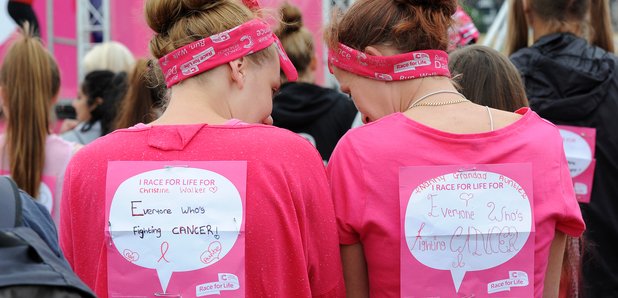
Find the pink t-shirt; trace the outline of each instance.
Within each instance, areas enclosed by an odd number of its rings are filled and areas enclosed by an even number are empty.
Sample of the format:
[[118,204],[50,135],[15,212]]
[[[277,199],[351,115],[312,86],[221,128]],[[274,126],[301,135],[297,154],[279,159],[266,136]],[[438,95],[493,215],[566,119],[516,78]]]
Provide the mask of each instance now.
[[67,259],[79,277],[101,297],[108,297],[107,261],[106,244],[104,240],[106,175],[109,161],[247,161],[245,264],[246,297],[344,297],[344,288],[334,212],[324,167],[317,151],[303,139],[290,132],[270,126],[245,124],[232,121],[226,125],[185,125],[155,126],[139,125],[129,129],[120,130],[98,139],[78,152],[67,168],[61,216],[60,242]]
[[[63,181],[66,168],[76,148],[76,144],[64,140],[57,135],[48,135],[45,146],[45,162],[43,170],[42,184],[40,188],[39,200],[50,212],[55,223],[58,224],[60,219],[59,211],[62,194]],[[2,164],[0,170],[4,173],[9,174],[9,170],[8,154],[5,150],[5,136],[3,133],[0,137],[0,156],[2,156]]]
[[410,119],[401,113],[397,113],[351,131],[338,144],[328,166],[328,173],[331,184],[338,226],[340,244],[347,245],[362,243],[367,261],[371,297],[400,297],[400,248],[401,242],[399,186],[399,167],[415,166],[482,164],[531,163],[533,173],[533,210],[535,222],[534,285],[535,297],[542,297],[543,285],[551,243],[557,230],[576,237],[582,234],[585,227],[574,193],[562,145],[562,140],[557,128],[528,109],[521,109],[522,118],[507,127],[492,132],[473,134],[453,134],[431,128]]

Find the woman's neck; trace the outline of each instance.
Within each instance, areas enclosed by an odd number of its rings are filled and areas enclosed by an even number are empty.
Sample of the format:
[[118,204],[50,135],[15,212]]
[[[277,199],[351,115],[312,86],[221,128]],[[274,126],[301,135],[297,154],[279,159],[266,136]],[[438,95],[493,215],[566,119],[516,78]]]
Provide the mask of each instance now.
[[533,39],[535,42],[544,36],[556,33],[569,33],[573,34],[577,36],[581,36],[581,25],[576,22],[572,22],[560,23],[549,21],[542,21],[539,17],[535,17],[535,20],[532,24],[533,35]]
[[161,116],[151,124],[156,125],[187,124],[199,124],[203,123],[212,124],[223,124],[233,117],[227,102],[230,96],[229,91],[225,89],[224,84],[211,84],[195,79],[191,79],[173,87],[172,86],[171,97],[165,110]]

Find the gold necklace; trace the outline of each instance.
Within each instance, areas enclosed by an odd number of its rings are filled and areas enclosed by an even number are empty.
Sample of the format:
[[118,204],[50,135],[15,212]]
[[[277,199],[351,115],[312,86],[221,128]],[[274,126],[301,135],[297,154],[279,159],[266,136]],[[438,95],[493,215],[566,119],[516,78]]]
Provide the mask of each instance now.
[[[407,110],[419,106],[442,106],[456,104],[460,103],[469,102],[469,101],[465,96],[460,93],[456,91],[448,90],[441,90],[427,94],[416,100],[411,104],[410,105]],[[449,101],[443,102],[431,102],[423,103],[422,101],[429,97],[437,94],[441,94],[442,93],[449,93],[458,95],[462,97],[463,99]]]
[[467,99],[461,99],[459,100],[448,101],[442,102],[435,102],[417,103],[417,104],[410,107],[411,108],[421,106],[442,106],[456,104],[470,101]]

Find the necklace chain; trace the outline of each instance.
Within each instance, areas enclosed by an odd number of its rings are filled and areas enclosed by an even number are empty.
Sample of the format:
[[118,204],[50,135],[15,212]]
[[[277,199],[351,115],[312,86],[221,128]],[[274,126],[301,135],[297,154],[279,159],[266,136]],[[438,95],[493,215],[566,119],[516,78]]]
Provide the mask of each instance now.
[[410,107],[411,108],[422,106],[442,106],[456,104],[470,101],[467,99],[461,99],[459,100],[448,101],[442,102],[430,102],[422,103],[424,102],[418,103]]
[[[456,91],[450,90],[441,90],[427,94],[416,100],[408,107],[408,110],[419,106],[442,106],[456,104],[460,103],[469,102],[469,101],[465,96],[460,93]],[[424,100],[429,97],[437,94],[441,94],[442,93],[449,93],[458,95],[462,97],[463,99],[449,101],[443,102],[421,102]]]

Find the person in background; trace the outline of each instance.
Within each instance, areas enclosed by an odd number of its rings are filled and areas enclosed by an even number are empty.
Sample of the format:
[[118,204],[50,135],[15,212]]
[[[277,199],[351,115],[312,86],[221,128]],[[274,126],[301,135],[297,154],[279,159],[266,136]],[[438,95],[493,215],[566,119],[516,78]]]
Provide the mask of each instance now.
[[[526,176],[518,179],[534,182],[528,217],[535,229],[533,247],[518,255],[534,267],[527,270],[530,282],[525,297],[557,297],[567,233],[578,238],[585,228],[574,193],[559,130],[529,109],[520,109],[516,114],[476,104],[458,92],[450,79],[447,49],[450,42],[447,35],[456,7],[456,0],[358,0],[325,31],[329,51],[329,62],[343,92],[350,93],[367,125],[349,131],[338,144],[327,167],[337,218],[346,289],[349,297],[401,297],[407,295],[436,296],[446,290],[453,296],[472,295],[487,293],[487,280],[475,282],[475,278],[494,278],[489,271],[467,272],[462,281],[467,283],[459,289],[451,283],[451,274],[422,263],[414,266],[420,270],[416,276],[402,275],[402,268],[415,260],[411,249],[404,251],[409,239],[436,239],[431,236],[450,234],[442,238],[447,251],[455,236],[474,237],[471,232],[459,234],[455,227],[474,223],[458,217],[450,226],[440,214],[432,224],[426,210],[405,202],[407,189],[403,186],[413,182],[400,175],[402,167],[430,177],[431,170],[450,165],[462,172],[474,172],[479,167],[489,167],[501,164],[529,164],[531,168]],[[428,244],[416,250],[431,259],[432,254],[450,266],[472,267],[496,257],[486,251],[476,256],[484,260],[460,260],[455,253],[445,259],[437,252],[442,249],[439,245]],[[443,194],[441,204],[442,210],[462,206],[460,199]],[[477,216],[473,220],[480,225],[493,225],[491,216]],[[421,229],[404,230],[404,224],[416,219]],[[486,205],[479,204],[473,207],[474,212],[487,212]],[[437,282],[438,275],[449,280],[448,286]],[[447,175],[424,181],[428,185],[440,184],[436,179]],[[403,208],[418,211],[408,218]],[[421,199],[426,204],[433,210],[433,201]],[[410,293],[412,289],[428,293]],[[458,177],[458,170],[450,177]]]
[[115,41],[110,41],[95,45],[94,47],[87,52],[82,61],[82,66],[85,74],[98,70],[105,70],[117,73],[121,72],[130,73],[134,66],[136,60],[130,50],[126,46],[119,42]]
[[32,31],[34,35],[40,37],[40,31],[38,19],[36,14],[32,7],[34,0],[9,0],[7,4],[7,9],[10,16],[20,27],[25,28],[25,23],[29,23],[29,27]]
[[450,40],[448,52],[470,45],[475,44],[478,40],[480,36],[480,33],[476,27],[472,19],[459,4],[455,13],[452,17],[454,22],[449,30],[449,38]]
[[65,169],[74,153],[80,146],[66,141],[55,135],[50,133],[50,121],[51,107],[57,99],[60,87],[60,76],[56,62],[39,40],[31,35],[26,28],[20,37],[11,46],[3,62],[0,72],[0,91],[3,110],[7,118],[6,133],[0,136],[0,147],[1,169],[4,174],[10,174],[17,185],[45,206],[51,214],[55,222],[59,222],[59,210]]
[[523,107],[528,107],[528,102],[526,96],[524,87],[518,71],[515,67],[505,55],[489,47],[478,45],[471,45],[454,51],[449,54],[449,67],[457,84],[458,90],[467,98],[471,99],[477,104],[505,111],[514,112]]
[[[160,117],[147,125],[140,124],[128,129],[120,129],[83,148],[72,160],[67,171],[65,202],[62,208],[63,224],[60,228],[61,247],[76,273],[103,298],[120,282],[113,272],[121,267],[100,257],[108,254],[109,247],[104,231],[109,222],[105,213],[107,185],[118,173],[111,172],[110,162],[130,162],[132,169],[158,162],[167,164],[180,161],[190,166],[201,161],[221,165],[218,171],[229,174],[236,164],[246,163],[246,170],[236,170],[246,181],[246,197],[243,215],[245,229],[241,234],[246,247],[237,254],[220,257],[222,263],[232,259],[241,262],[245,282],[242,286],[246,297],[344,297],[344,290],[333,207],[322,160],[316,150],[301,137],[271,125],[272,96],[280,87],[282,69],[290,81],[295,81],[297,74],[268,24],[236,0],[198,1],[176,0],[146,0],[145,5],[146,20],[154,33],[150,43],[151,54],[158,60],[170,94],[166,109]],[[209,211],[202,217],[206,221],[218,221],[236,210]],[[160,194],[156,197],[178,203],[186,196]],[[171,242],[169,254],[186,256]],[[217,279],[217,272],[208,267],[205,272]],[[134,283],[130,290],[143,291],[140,283]],[[197,287],[183,289],[195,295]],[[201,262],[196,258],[184,262]],[[210,59],[199,59],[206,53]],[[204,283],[204,277],[199,277],[199,284]]]
[[161,115],[163,108],[163,103],[167,90],[162,83],[162,78],[158,75],[153,79],[149,74],[159,74],[159,72],[154,71],[150,64],[155,63],[146,59],[138,59],[129,77],[127,92],[121,101],[116,120],[114,125],[115,129],[124,128],[128,128],[139,123],[149,123],[155,120]]
[[311,142],[319,151],[324,161],[328,161],[337,142],[351,127],[358,112],[353,103],[346,95],[331,89],[322,87],[315,84],[315,73],[318,63],[314,48],[313,38],[310,32],[303,26],[302,15],[298,8],[286,2],[280,9],[283,18],[281,26],[277,32],[282,44],[299,74],[299,82],[287,82],[282,85],[278,93],[274,96],[272,117],[276,126],[288,129],[302,136]]
[[[95,45],[94,47],[87,52],[82,61],[82,67],[85,74],[88,74],[94,71],[109,71],[117,74],[123,72],[126,74],[130,73],[133,69],[136,61],[132,53],[126,46],[119,42],[115,41],[110,41]],[[64,133],[73,129],[81,122],[77,119],[65,119],[62,123],[60,129],[60,133]]]
[[[596,166],[594,174],[590,203],[580,205],[587,228],[584,238],[586,250],[582,257],[583,287],[579,294],[588,297],[614,297],[618,295],[618,222],[618,185],[616,181],[618,174],[618,121],[616,114],[618,110],[618,58],[613,54],[614,48],[612,32],[610,27],[608,1],[602,0],[524,0],[519,0],[512,3],[509,28],[511,38],[509,45],[510,58],[519,71],[524,83],[530,107],[542,117],[556,124],[596,128]],[[529,45],[529,28],[531,28],[533,44]]]
[[75,128],[61,134],[63,139],[85,145],[90,143],[96,139],[109,133],[114,129],[114,121],[116,117],[119,102],[126,92],[127,84],[126,72],[116,73],[109,71],[94,71],[86,75],[86,76],[81,86],[78,97],[72,104],[76,111],[77,119],[79,123]]

